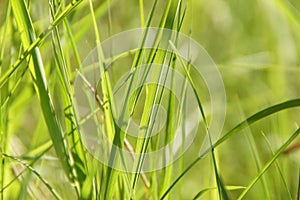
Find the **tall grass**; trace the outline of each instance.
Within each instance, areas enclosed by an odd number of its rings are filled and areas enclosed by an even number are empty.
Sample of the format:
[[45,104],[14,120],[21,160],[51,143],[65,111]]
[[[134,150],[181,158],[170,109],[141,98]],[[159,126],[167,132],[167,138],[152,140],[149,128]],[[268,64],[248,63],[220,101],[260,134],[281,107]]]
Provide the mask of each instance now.
[[[194,0],[142,1],[137,2],[112,0],[102,1],[83,0],[38,2],[20,0],[0,1],[0,147],[1,153],[0,176],[0,199],[226,199],[299,198],[299,149],[284,151],[293,143],[299,143],[299,64],[299,50],[300,4],[296,1],[255,1],[243,2],[214,0],[206,3]],[[190,61],[183,60],[171,33],[166,29],[184,33],[202,44],[217,64],[225,84],[227,99],[227,110],[226,119],[221,137],[215,141],[211,136],[210,121],[212,116],[209,109],[210,99],[205,82],[195,75]],[[161,169],[145,172],[144,165],[155,166],[157,159],[145,164],[145,153],[154,151],[169,144],[175,137],[178,125],[182,121],[194,122],[183,113],[189,103],[182,99],[179,103],[172,92],[158,85],[146,84],[142,87],[134,87],[150,78],[164,84],[172,70],[176,70],[186,79],[180,91],[185,94],[188,84],[192,88],[202,120],[199,125],[196,138],[182,157]],[[77,115],[74,83],[76,76],[85,84],[90,108],[94,109],[93,102],[97,104],[97,115],[86,116],[86,121],[92,116],[99,132],[104,132],[111,142],[120,149],[130,153],[134,173],[120,171],[112,166],[127,166],[127,156],[114,149],[109,155],[102,151],[96,152],[108,156],[108,165],[97,160],[97,155],[90,155],[81,129],[83,122]],[[144,27],[139,49],[124,53],[109,63],[100,44],[106,39],[119,32],[138,27]],[[124,91],[125,96],[122,100],[121,117],[129,110],[130,116],[143,128],[138,131],[139,140],[130,136],[114,117],[116,110],[113,87],[117,85],[117,80],[130,71]],[[84,59],[95,49],[99,67],[94,73],[103,77],[93,85],[84,76]],[[166,110],[165,124],[157,136],[149,137],[159,122],[159,111],[151,107],[156,104],[163,105]],[[150,33],[148,27],[160,27],[154,38],[152,49],[142,49]],[[153,67],[152,63],[170,66],[169,71]],[[203,150],[201,146],[206,135],[209,140],[208,148]],[[135,71],[142,65],[147,67],[139,77]],[[178,87],[174,76],[170,87]],[[162,161],[167,162],[167,157]]]

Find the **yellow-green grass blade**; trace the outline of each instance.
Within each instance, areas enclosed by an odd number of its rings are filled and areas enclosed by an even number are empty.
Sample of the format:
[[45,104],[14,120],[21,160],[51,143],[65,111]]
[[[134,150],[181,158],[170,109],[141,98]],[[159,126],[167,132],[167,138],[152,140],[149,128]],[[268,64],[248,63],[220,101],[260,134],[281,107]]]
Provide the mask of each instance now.
[[[21,160],[28,159],[33,160],[27,165],[32,166],[46,153],[52,148],[52,143],[53,142],[49,141],[39,147],[35,148],[37,149],[32,150],[32,152],[29,152],[27,153],[31,156],[23,155],[19,157],[12,157]],[[20,176],[24,174],[23,173],[29,168],[25,168],[11,180],[7,183],[6,184],[5,186],[1,187],[0,192],[3,196],[4,193],[4,190],[8,188],[13,182],[17,181]],[[5,157],[4,155],[3,157]]]
[[[6,115],[6,113],[4,110],[6,101],[4,99],[2,104],[2,97],[3,99],[2,93],[4,89],[5,88],[0,87],[0,138],[1,152],[6,152],[6,141],[7,133],[4,127],[4,115]],[[3,66],[2,64],[4,56],[5,48],[6,44],[6,40],[5,40],[9,23],[11,11],[11,5],[9,1],[7,11],[5,18],[5,22],[3,30],[1,36],[0,40],[1,44],[0,53],[0,78],[2,75]],[[1,156],[0,165],[0,185],[1,191],[4,186],[5,172],[5,158]],[[1,199],[4,199],[4,193],[0,191],[1,195]],[[9,99],[9,95],[8,94],[7,100]]]
[[[251,153],[254,159],[257,172],[261,170],[262,163],[261,162],[259,154],[255,141],[254,136],[250,128],[245,128],[245,135],[246,141],[247,141],[250,148]],[[263,178],[262,176],[261,184],[263,193],[264,193],[264,198],[266,199],[270,199],[270,197],[267,187],[268,189],[268,183],[264,176]],[[240,102],[238,98],[237,103],[237,108],[240,112],[242,117],[245,118],[246,118],[245,114],[242,109],[239,102]]]
[[[187,85],[187,79],[185,76],[185,81],[181,94],[183,94],[178,107],[180,108],[178,110],[176,114],[175,103],[176,99],[175,96],[170,93],[169,98],[167,117],[166,128],[168,134],[165,140],[165,145],[166,145],[171,141],[173,140],[176,129],[179,126],[180,122],[180,117],[174,117],[177,116],[182,116],[181,119],[185,121],[185,116],[183,115],[184,103],[185,103],[184,99],[186,91]],[[170,165],[165,168],[162,169],[164,174],[162,181],[163,182],[162,186],[160,190],[160,195],[168,188],[171,183],[173,172],[173,165]],[[179,4],[178,9],[177,26],[176,28],[177,34],[175,37],[175,44],[177,47],[177,41],[178,35],[181,29],[182,24],[185,16],[185,11],[181,15],[182,9],[182,1],[180,1]],[[172,56],[171,56],[169,65],[174,69],[176,68],[176,56],[172,51]],[[174,78],[172,78],[171,92],[176,87],[176,83]],[[183,126],[182,131],[182,137],[183,139],[182,144],[184,144],[185,143],[184,138],[185,133],[185,129]],[[180,160],[180,165],[183,166],[183,155],[179,158]],[[181,197],[180,190],[176,193],[180,195]],[[173,151],[171,145],[170,149],[171,153]],[[170,159],[173,159],[171,154]],[[171,193],[168,195],[172,195]],[[183,125],[184,126],[184,122]]]
[[299,10],[296,9],[289,1],[285,0],[275,0],[274,3],[285,15],[295,26],[299,31],[300,29],[300,14]]
[[[43,114],[57,155],[60,161],[67,176],[71,181],[74,177],[73,170],[70,161],[70,154],[63,136],[64,134],[61,125],[58,120],[54,109],[51,97],[49,92],[42,60],[38,47],[35,47],[31,53],[31,59],[29,59],[29,66],[35,88],[38,95]],[[29,48],[32,43],[36,40],[35,33],[28,10],[24,1],[12,0],[11,3],[15,19],[17,23],[18,29],[24,49]]]
[[[113,116],[114,109],[113,98],[110,80],[108,72],[106,70],[106,65],[104,55],[102,50],[100,37],[97,25],[92,0],[89,1],[90,6],[90,10],[93,23],[94,30],[95,32],[98,57],[98,64],[100,69],[101,79],[99,83],[103,97],[102,101],[104,102],[103,107],[104,107],[105,125],[104,129],[110,141],[113,141],[113,144],[116,145],[122,149],[123,147],[123,142],[124,138],[123,137],[120,129],[115,123]],[[106,177],[104,181],[105,184],[100,186],[103,188],[102,193],[102,199],[111,199],[113,196],[113,188],[115,187],[115,183],[119,174],[120,173],[112,168],[115,162],[119,162],[116,160],[116,149],[112,148],[109,159],[109,166],[107,170]]]
[[41,33],[38,37],[27,46],[25,48],[23,45],[24,51],[23,53],[16,62],[10,67],[0,79],[0,88],[7,82],[9,78],[15,71],[26,58],[27,60],[27,56],[31,55],[34,50],[35,52],[35,48],[39,46],[48,35],[50,34],[54,27],[55,27],[62,22],[65,18],[67,16],[84,0],[74,0],[62,11],[48,27],[45,31]]
[[[161,95],[158,94],[159,87],[156,85],[152,85],[150,86],[146,86],[146,94],[147,98],[144,106],[143,113],[141,120],[140,127],[148,127],[145,129],[141,130],[139,134],[140,134],[146,139],[139,140],[135,151],[140,153],[140,157],[136,160],[135,169],[136,173],[132,180],[132,189],[135,190],[138,178],[141,171],[142,167],[145,157],[144,155],[148,148],[150,141],[149,135],[153,127],[149,127],[150,120],[155,114],[151,108],[157,100],[160,101]],[[173,1],[169,0],[167,4],[164,11],[163,15],[161,19],[160,26],[161,28],[165,28],[172,29],[176,18],[176,14],[179,3],[178,0]],[[166,49],[170,35],[170,32],[159,31],[156,36],[156,45],[160,45]],[[154,48],[150,54],[148,60],[150,61],[155,57],[155,63],[163,64],[166,56],[166,51],[159,52]],[[154,79],[152,80],[157,80],[161,79],[161,70],[154,70],[151,75]],[[148,72],[146,71],[145,78]],[[147,67],[151,67],[151,64]]]
[[141,27],[144,27],[145,26],[144,13],[144,9],[143,0],[139,0],[139,7],[140,15]]
[[[67,61],[66,61],[61,43],[58,27],[55,27],[53,31],[52,38],[52,42],[54,53],[54,57],[56,61],[56,65],[58,69],[57,71],[58,75],[60,81],[56,84],[60,87],[56,87],[58,91],[55,92],[61,94],[59,98],[61,101],[58,106],[62,108],[63,112],[59,113],[61,117],[59,119],[65,129],[67,133],[70,133],[68,137],[72,156],[74,160],[74,168],[76,173],[76,177],[74,179],[74,183],[76,190],[78,196],[81,196],[80,192],[84,182],[87,176],[86,164],[85,160],[84,153],[80,138],[74,128],[76,126],[72,108],[72,102],[71,87],[69,78],[69,74],[71,74],[70,70],[67,66]],[[55,10],[55,6],[50,4],[52,17],[54,17]]]
[[[21,160],[13,156],[8,155],[4,153],[1,153],[1,156],[3,156],[7,158],[11,159],[19,163],[25,167],[27,169],[37,176],[47,188],[52,194],[56,199],[61,199],[61,198],[57,192],[55,190],[48,182],[48,181],[43,178],[34,168]],[[9,186],[2,187],[0,192],[3,193],[3,190]],[[38,160],[38,158],[40,158],[41,155],[40,155],[34,162]],[[15,180],[17,180],[16,178]]]
[[[106,178],[104,193],[103,197],[105,198],[112,192],[110,192],[114,185],[112,183],[115,181],[118,174],[116,171],[111,168],[108,168]],[[115,125],[115,132],[113,142],[116,145],[123,148],[123,142],[125,134],[125,133],[118,128],[119,127]],[[141,57],[143,54],[143,48],[142,50],[147,33],[147,28],[144,34],[143,38],[144,38],[141,43],[141,47],[139,51],[137,53],[133,62],[132,67],[133,68],[137,66],[141,63]],[[153,7],[152,8],[146,23],[148,27],[149,24],[150,25],[156,6],[157,0],[156,0]],[[111,152],[109,160],[109,163],[111,164],[118,161],[114,161],[116,152]],[[127,89],[126,87],[126,91],[130,91],[131,89],[132,84],[134,84],[135,80],[134,78],[130,77],[130,85]],[[127,95],[124,100],[124,101],[123,105],[127,105],[129,98]],[[125,93],[129,95],[129,92]],[[125,106],[122,107],[125,109]]]

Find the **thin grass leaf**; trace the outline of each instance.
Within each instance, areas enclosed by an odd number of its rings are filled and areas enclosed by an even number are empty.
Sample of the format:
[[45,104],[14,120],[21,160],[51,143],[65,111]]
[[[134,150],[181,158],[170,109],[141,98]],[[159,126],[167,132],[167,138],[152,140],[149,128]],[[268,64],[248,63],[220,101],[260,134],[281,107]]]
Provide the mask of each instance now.
[[[89,15],[85,16],[80,18],[72,27],[77,31],[74,36],[74,41],[77,42],[81,40],[90,30],[93,25],[93,21],[91,20]],[[110,7],[114,5],[117,1],[115,0],[108,2],[103,2],[99,7],[95,8],[94,13],[95,18],[97,19],[103,15],[108,9]],[[87,3],[89,2],[87,1],[86,1]]]
[[216,181],[218,188],[219,198],[221,199],[225,199],[225,200],[229,199],[228,195],[225,188],[222,180],[219,174],[217,166],[216,161],[213,144],[212,143],[211,137],[206,118],[202,104],[200,100],[200,98],[197,94],[196,88],[192,78],[191,77],[188,66],[185,63],[178,50],[175,46],[172,41],[169,41],[171,47],[179,59],[184,69],[184,70],[189,82],[190,83],[195,94],[198,105],[199,108],[203,119],[209,140],[211,147],[211,152]]
[[[55,19],[48,27],[45,31],[41,33],[38,37],[25,47],[24,46],[24,51],[22,55],[19,58],[5,73],[0,79],[0,89],[4,85],[15,71],[26,58],[27,60],[27,56],[31,55],[35,50],[43,41],[49,35],[53,29],[55,27],[62,22],[65,18],[67,16],[84,0],[73,0]],[[26,25],[26,24],[27,23],[23,24]]]
[[[6,143],[7,135],[7,128],[6,130],[4,123],[3,125],[4,120],[4,116],[7,114],[4,110],[5,106],[5,102],[9,101],[8,100],[10,95],[7,95],[7,99],[2,104],[3,92],[4,88],[0,86],[0,146],[1,144],[0,151],[1,153],[6,152],[7,142]],[[6,45],[6,40],[5,40],[9,23],[11,12],[11,4],[12,3],[8,2],[7,12],[5,18],[4,27],[2,30],[1,39],[0,37],[1,42],[0,55],[0,78],[2,75],[3,66],[2,63],[4,58],[4,54]],[[0,163],[0,188],[1,192],[4,187],[5,171],[5,158],[1,156]],[[4,199],[4,194],[2,191],[1,194],[1,199]]]
[[70,38],[70,42],[72,47],[72,49],[74,53],[79,70],[81,67],[81,62],[78,51],[76,46],[75,39],[73,35],[72,31],[70,27],[69,21],[65,18],[64,20],[64,24],[67,31],[68,37]]
[[[86,161],[82,144],[77,132],[75,132],[74,128],[76,124],[74,117],[73,103],[71,92],[71,87],[69,78],[69,74],[71,74],[70,69],[68,69],[67,64],[66,58],[65,58],[62,46],[58,27],[55,27],[52,33],[52,43],[56,62],[58,77],[59,75],[58,91],[61,95],[60,94],[60,98],[63,109],[62,115],[60,120],[63,124],[66,130],[69,134],[69,142],[71,149],[71,153],[73,160],[75,172],[76,177],[74,177],[74,183],[76,190],[78,196],[81,196],[82,187],[85,182],[87,175],[86,163],[83,161]],[[52,18],[54,18],[54,14],[58,11],[56,9],[55,2],[50,4]],[[63,117],[67,115],[69,117]],[[76,54],[76,49],[74,51]]]
[[[258,152],[257,153],[257,148],[251,130],[249,130],[249,133],[251,134],[246,134],[246,138],[248,141],[251,151],[252,154],[254,158],[256,167],[259,172],[261,169],[261,163]],[[265,197],[263,198],[268,199],[270,199],[270,196],[268,190],[267,182],[265,178],[266,177],[262,177],[262,178],[261,182]]]
[[[254,138],[253,133],[250,128],[246,128],[245,137],[248,142],[252,154],[254,159],[257,171],[258,173],[261,169],[261,165],[262,166],[261,162],[257,148]],[[270,196],[268,190],[267,182],[265,178],[266,177],[262,177],[261,183],[263,190],[265,196],[263,197],[266,199],[270,199]],[[237,101],[238,110],[240,110],[241,116],[244,118],[246,118],[245,114],[242,109],[240,103],[239,104],[240,100],[238,98]]]
[[[163,96],[158,94],[159,87],[156,85],[146,87],[146,96],[147,96],[143,111],[143,114],[141,120],[140,127],[147,127],[143,130],[138,133],[146,139],[139,141],[135,150],[140,153],[140,155],[136,162],[135,167],[137,173],[134,176],[132,183],[132,189],[135,190],[137,182],[140,172],[141,172],[145,157],[145,152],[147,151],[150,140],[149,134],[151,133],[153,126],[150,119],[154,119],[157,112],[153,112],[152,106],[158,101],[159,104],[162,97]],[[175,20],[178,4],[178,0],[176,1],[169,1],[165,8],[163,16],[160,23],[160,28],[168,28],[172,29]],[[161,45],[165,50],[168,44],[167,42],[171,36],[170,33],[159,31],[156,36],[155,42]],[[166,52],[156,53],[157,49],[153,48],[148,60],[152,60],[155,56],[155,63],[161,64],[165,61]],[[153,74],[150,75],[157,81],[162,79],[161,74],[161,70],[153,70]],[[150,70],[151,62],[147,69]],[[147,70],[144,77],[147,77]],[[150,123],[152,127],[148,127]]]
[[[19,163],[25,167],[39,178],[42,182],[48,189],[51,193],[56,199],[62,199],[52,186],[32,167],[26,163],[19,159],[13,156],[8,155],[4,153],[1,153],[1,156],[3,156],[7,158],[11,159]],[[1,192],[3,195],[3,190],[9,186],[10,184],[2,188],[1,187]],[[21,175],[23,172],[19,174]],[[37,158],[36,161],[38,160]],[[15,180],[17,180],[16,178]]]
[[[68,178],[72,180],[74,176],[72,168],[70,161],[70,155],[67,149],[63,136],[64,134],[61,126],[57,118],[52,102],[51,96],[50,96],[46,79],[42,59],[38,48],[36,46],[31,53],[31,58],[29,61],[29,66],[36,91],[38,95],[45,120],[55,149],[58,157],[66,173]],[[29,48],[32,43],[36,40],[35,33],[28,10],[27,9],[24,1],[12,0],[11,2],[13,11],[21,37],[22,43],[25,49]]]
[[139,0],[139,7],[140,15],[141,27],[144,27],[145,26],[144,11],[143,0]]
[[251,182],[242,193],[239,197],[238,200],[240,200],[244,198],[245,196],[255,184],[261,177],[269,168],[276,160],[278,157],[288,146],[300,133],[300,129],[299,129],[295,131],[289,138],[276,152],[269,162],[267,162],[265,166],[262,169]]
[[[288,187],[287,183],[285,179],[282,171],[278,161],[276,159],[275,164],[277,169],[280,175],[280,177],[282,181],[283,182],[285,187],[284,187],[287,192],[289,199],[292,200],[292,196]],[[266,142],[270,152],[272,153],[272,156],[274,156],[274,152],[272,148],[272,146],[270,142],[262,130],[261,133]],[[283,153],[285,153],[284,151]]]
[[[104,55],[101,47],[99,31],[98,30],[92,1],[90,0],[89,2],[91,15],[93,23],[96,39],[98,58],[98,62],[100,70],[100,74],[102,75],[101,79],[99,83],[103,94],[104,109],[105,123],[105,130],[107,134],[110,141],[113,141],[113,144],[116,145],[122,149],[123,147],[124,137],[119,127],[115,123],[112,112],[114,112],[113,97],[110,80],[108,72],[106,70],[106,65],[104,61]],[[102,198],[106,198],[108,199],[112,198],[114,185],[117,178],[119,172],[118,172],[111,167],[108,167],[106,176],[105,185],[103,185],[104,189],[102,194]],[[109,166],[113,166],[116,161],[115,155],[116,157],[116,149],[112,148],[110,155],[109,162]]]
[[[165,139],[165,145],[166,145],[171,141],[173,140],[176,131],[176,127],[179,127],[180,123],[180,117],[176,117],[178,116],[182,116],[184,107],[186,90],[188,81],[187,80],[185,76],[185,82],[181,93],[183,98],[179,101],[180,103],[178,111],[176,112],[175,104],[176,100],[175,96],[170,93],[169,97],[167,118],[166,127],[167,133],[168,133]],[[160,192],[163,192],[171,183],[171,181],[173,173],[173,165],[170,165],[165,168],[163,168],[164,177],[162,181],[163,183]],[[177,25],[176,29],[177,33],[175,39],[174,38],[176,47],[177,45],[178,37],[179,31],[180,33],[182,23],[185,16],[185,14],[181,15],[182,5],[182,1],[180,1],[178,6],[177,17]],[[173,69],[176,69],[176,56],[172,51],[172,54],[170,58],[168,66],[172,66]],[[175,76],[173,76],[172,79],[171,92],[176,87]],[[183,122],[182,133],[182,139],[183,137],[182,144],[186,143],[185,142],[184,140],[185,136],[185,131],[184,124]],[[183,167],[183,157],[182,155],[180,159],[181,160],[181,164]],[[170,152],[173,152],[172,146],[170,146]],[[171,155],[169,160],[173,160],[173,156]],[[185,119],[183,115],[182,119]],[[172,196],[171,192],[169,195]]]

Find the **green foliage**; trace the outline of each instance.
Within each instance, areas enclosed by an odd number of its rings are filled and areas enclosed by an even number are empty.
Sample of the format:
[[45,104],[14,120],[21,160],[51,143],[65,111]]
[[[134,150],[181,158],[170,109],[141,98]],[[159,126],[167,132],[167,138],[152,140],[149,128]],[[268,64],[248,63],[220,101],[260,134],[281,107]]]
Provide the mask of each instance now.
[[[0,2],[0,155],[0,199],[202,199],[286,199],[300,199],[299,150],[296,146],[287,152],[288,145],[299,142],[300,37],[298,33],[300,29],[300,4],[295,0],[253,1],[213,0],[208,2],[196,0],[171,0],[131,1],[109,0],[103,1],[81,0],[62,1],[56,0],[45,1],[5,0]],[[111,167],[115,163],[126,165],[127,157],[116,150],[111,152],[108,158],[110,166],[102,163],[86,149],[84,139],[80,137],[82,122],[76,116],[74,93],[74,83],[76,75],[81,74],[83,60],[95,47],[102,77],[95,85],[89,85],[88,80],[82,78],[93,97],[99,108],[100,115],[93,118],[98,125],[98,131],[104,132],[111,142],[119,148],[130,153],[135,173],[123,172]],[[187,103],[182,99],[178,102],[173,93],[155,84],[150,84],[136,88],[139,81],[145,82],[148,75],[153,80],[167,82],[162,69],[155,68],[150,72],[153,63],[171,66],[172,70],[178,70],[186,82],[180,90],[185,93],[189,84],[192,88],[202,120],[199,124],[197,135],[189,149],[180,158],[170,165],[156,171],[144,172],[145,158],[144,153],[153,151],[173,140],[179,123],[183,121],[194,122],[183,113]],[[227,108],[226,119],[221,137],[215,141],[211,136],[211,124],[210,97],[205,81],[196,75],[190,61],[183,60],[175,42],[170,41],[171,33],[165,29],[183,33],[201,43],[217,64],[225,85],[227,98]],[[140,48],[120,55],[110,67],[107,63],[101,43],[116,33],[144,26]],[[140,79],[135,75],[129,76],[125,90],[126,97],[122,101],[121,115],[128,109],[132,118],[142,127],[137,134],[141,137],[135,140],[120,127],[114,117],[116,110],[113,88],[119,78],[129,71],[133,73],[137,66],[147,66]],[[153,122],[158,116],[158,109],[152,109],[154,104],[167,105],[165,125],[157,136],[149,137],[155,127]],[[166,28],[155,35],[153,49],[143,49],[150,33],[148,27]],[[205,136],[209,139],[208,149],[200,149]],[[172,78],[172,87],[176,87],[176,78]],[[157,161],[153,160],[148,165],[155,165]]]

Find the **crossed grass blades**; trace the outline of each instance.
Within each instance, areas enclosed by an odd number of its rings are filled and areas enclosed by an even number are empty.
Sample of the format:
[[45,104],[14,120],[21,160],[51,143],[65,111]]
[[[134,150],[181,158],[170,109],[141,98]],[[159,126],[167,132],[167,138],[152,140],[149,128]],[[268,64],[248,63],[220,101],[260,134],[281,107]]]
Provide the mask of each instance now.
[[[1,157],[0,181],[1,199],[73,199],[176,199],[197,198],[241,199],[245,197],[260,199],[271,199],[275,197],[299,199],[300,187],[299,164],[291,159],[289,154],[281,156],[290,143],[294,141],[299,133],[298,122],[300,100],[298,91],[299,83],[291,76],[287,79],[286,74],[299,74],[299,34],[300,21],[298,12],[299,4],[295,1],[263,1],[259,3],[249,2],[239,5],[230,1],[225,1],[216,7],[208,3],[207,5],[192,0],[184,1],[179,0],[126,2],[108,0],[103,2],[83,0],[41,2],[12,0],[0,2],[1,9],[0,30],[0,73],[1,99],[0,103]],[[222,137],[202,154],[196,157],[183,156],[176,163],[161,170],[145,174],[140,170],[144,159],[137,161],[137,174],[122,173],[103,165],[91,157],[81,143],[73,110],[73,80],[85,54],[83,46],[95,46],[101,43],[100,32],[109,37],[119,26],[119,16],[114,12],[124,7],[128,10],[134,10],[127,20],[135,21],[138,16],[139,22],[135,25],[143,27],[156,26],[184,32],[201,34],[201,41],[214,41],[205,45],[217,60],[224,77],[228,98],[234,98],[234,103],[228,103],[228,113],[232,121],[226,123]],[[111,102],[106,104],[104,127],[114,143],[123,148],[130,149],[130,144],[117,127],[111,115],[112,103],[111,79],[117,74],[107,72],[102,65],[104,76],[101,82],[102,102]],[[242,50],[238,44],[247,41],[258,34],[263,40],[260,47],[275,56],[275,62],[270,62],[261,67],[255,56],[236,62],[228,62],[232,56],[237,58]],[[180,59],[173,59],[176,55],[176,44],[171,44],[175,52],[167,59],[166,52],[153,49],[147,53],[142,50],[135,52],[132,69],[144,62],[170,63],[174,66]],[[146,86],[147,99],[142,112],[140,125],[149,125],[149,114],[156,96],[163,92],[156,86]],[[226,28],[210,15],[213,10],[216,16],[223,14],[222,20],[231,15],[231,23],[236,29],[242,24],[245,28],[232,34],[226,33]],[[237,84],[230,82],[227,73],[237,73],[245,69],[244,76],[256,75],[254,79]],[[135,146],[135,152],[143,153],[152,148],[154,141],[140,139]],[[172,124],[175,115],[174,98],[170,95],[167,124]],[[270,81],[271,91],[277,95],[276,101],[271,99],[272,93],[259,93],[264,86],[266,75]],[[185,74],[187,81],[192,82],[188,63],[182,63],[185,67]],[[222,43],[226,46],[232,43],[237,44],[230,52],[217,45]],[[90,35],[95,43],[81,44],[86,35]],[[193,85],[199,99],[203,98],[200,85]],[[248,144],[238,151],[231,151],[233,145],[239,147],[241,142]],[[250,42],[248,46],[251,52],[258,52],[257,46]],[[282,44],[290,44],[288,56],[282,49]],[[225,162],[230,157],[240,158],[239,162]],[[251,94],[245,97],[243,91],[254,87]],[[267,99],[271,102],[262,107],[259,100]],[[134,108],[140,95],[136,95],[135,99],[131,99]],[[267,27],[274,31],[266,33],[259,31]],[[197,152],[199,146],[197,142],[191,151]],[[246,10],[252,10],[251,20],[247,14]],[[218,40],[220,34],[225,36],[227,40]],[[174,131],[171,127],[169,133],[171,139]],[[43,18],[38,18],[42,14],[49,13]],[[160,73],[158,70],[154,75],[159,77]],[[205,107],[199,102],[199,109]],[[203,119],[208,118],[203,111]],[[228,153],[225,156],[219,149]],[[295,58],[294,63],[287,60]],[[102,50],[98,48],[100,58]]]

